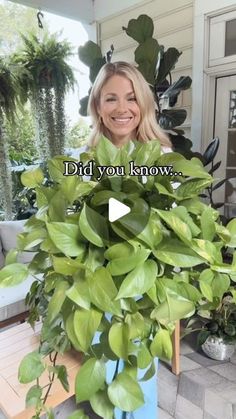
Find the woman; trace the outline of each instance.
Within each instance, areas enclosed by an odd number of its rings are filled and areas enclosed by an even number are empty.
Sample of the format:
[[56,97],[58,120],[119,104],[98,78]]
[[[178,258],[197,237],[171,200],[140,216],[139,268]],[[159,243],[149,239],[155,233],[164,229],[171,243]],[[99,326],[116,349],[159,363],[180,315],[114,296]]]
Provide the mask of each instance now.
[[90,96],[88,109],[92,119],[93,130],[90,139],[90,145],[95,147],[101,135],[107,136],[118,148],[129,141],[135,139],[141,142],[147,142],[157,138],[160,142],[164,152],[166,147],[171,149],[171,143],[167,135],[161,129],[156,121],[154,97],[148,84],[140,72],[133,66],[125,62],[108,63],[102,67],[94,83]]
[[[125,62],[116,62],[114,63],[108,63],[102,67],[94,83],[90,96],[88,109],[92,118],[93,130],[90,139],[90,146],[96,146],[99,140],[102,135],[106,136],[116,147],[121,147],[131,140],[137,140],[144,143],[155,139],[160,141],[163,151],[171,151],[171,144],[168,136],[164,133],[156,122],[155,109],[155,102],[149,86],[140,72],[133,66]],[[157,396],[156,375],[152,379],[140,383],[145,399],[145,404],[134,412],[125,414],[116,409],[115,415],[116,419],[142,419],[145,417],[152,419],[157,418]],[[114,373],[114,362],[110,361],[107,364],[107,379],[108,383],[111,381]],[[145,373],[145,370],[139,370],[138,379],[142,378]],[[119,371],[124,367],[121,361]]]

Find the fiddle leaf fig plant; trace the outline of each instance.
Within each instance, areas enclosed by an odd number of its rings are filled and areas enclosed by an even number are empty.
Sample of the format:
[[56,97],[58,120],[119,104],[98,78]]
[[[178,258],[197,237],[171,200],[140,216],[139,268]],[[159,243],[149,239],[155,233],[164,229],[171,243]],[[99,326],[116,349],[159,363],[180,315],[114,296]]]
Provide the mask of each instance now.
[[[212,177],[206,172],[201,162],[196,157],[189,161],[177,153],[162,154],[159,142],[155,141],[144,144],[134,141],[118,150],[107,138],[101,138],[97,148],[83,155],[83,165],[92,160],[94,165],[93,175],[87,181],[80,175],[64,176],[64,160],[76,163],[73,159],[61,156],[49,160],[45,174],[41,168],[24,174],[22,183],[33,186],[36,192],[37,212],[25,223],[25,231],[18,235],[18,251],[34,251],[34,256],[27,268],[10,257],[9,264],[0,271],[0,286],[12,286],[22,281],[31,273],[37,277],[26,299],[30,309],[29,321],[33,324],[37,319],[42,319],[41,341],[38,350],[22,361],[19,372],[20,382],[36,381],[28,394],[27,403],[35,406],[38,417],[43,408],[48,392],[40,383],[41,372],[49,368],[49,389],[56,375],[64,387],[68,389],[66,366],[57,365],[57,353],[63,353],[72,348],[84,354],[83,363],[76,376],[75,393],[77,402],[89,400],[94,411],[105,419],[114,419],[114,408],[126,412],[132,412],[144,404],[145,400],[141,383],[155,375],[155,358],[172,358],[171,336],[177,320],[191,317],[200,305],[208,303],[212,295],[220,299],[224,292],[233,290],[229,284],[236,279],[236,252],[230,265],[222,262],[222,249],[227,246],[235,247],[236,220],[231,221],[230,228],[221,226],[218,211],[201,202],[198,196],[212,181]],[[115,197],[123,202],[131,202],[131,221],[127,224],[126,216],[114,223],[108,222],[108,200]],[[129,167],[131,161],[138,167],[172,168],[169,175],[158,174],[149,176],[131,175]],[[126,173],[122,176],[105,176],[98,182],[98,167],[105,166],[123,166]],[[133,210],[135,201],[145,210],[149,207],[149,217],[143,226],[143,213]],[[47,367],[44,358],[50,354],[53,366]],[[108,380],[107,371],[113,369],[112,379]],[[134,235],[134,226],[141,227],[138,234]],[[35,372],[29,373],[27,359]],[[142,378],[137,374],[142,370]]]

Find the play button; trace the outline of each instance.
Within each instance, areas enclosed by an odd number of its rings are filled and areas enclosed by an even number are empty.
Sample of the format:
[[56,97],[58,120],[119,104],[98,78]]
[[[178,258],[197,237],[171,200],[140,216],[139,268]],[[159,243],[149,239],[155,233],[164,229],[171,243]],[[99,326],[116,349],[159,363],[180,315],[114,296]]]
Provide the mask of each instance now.
[[150,207],[144,186],[134,180],[121,177],[108,177],[98,183],[90,193],[84,198],[86,222],[90,227],[91,235],[101,237],[105,245],[118,242],[122,240],[129,240],[138,236],[144,229],[149,221],[150,213]]
[[130,207],[126,205],[114,198],[110,198],[108,202],[108,218],[110,222],[114,222],[121,218],[129,213],[130,213],[131,209]]

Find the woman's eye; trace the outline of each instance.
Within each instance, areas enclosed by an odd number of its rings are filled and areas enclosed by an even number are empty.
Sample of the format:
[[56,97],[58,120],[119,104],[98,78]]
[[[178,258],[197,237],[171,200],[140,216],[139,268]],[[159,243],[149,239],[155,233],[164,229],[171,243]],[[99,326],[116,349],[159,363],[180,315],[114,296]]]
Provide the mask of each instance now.
[[127,100],[132,101],[136,101],[136,97],[131,97]]
[[112,102],[116,100],[115,98],[108,98],[107,97],[106,102]]

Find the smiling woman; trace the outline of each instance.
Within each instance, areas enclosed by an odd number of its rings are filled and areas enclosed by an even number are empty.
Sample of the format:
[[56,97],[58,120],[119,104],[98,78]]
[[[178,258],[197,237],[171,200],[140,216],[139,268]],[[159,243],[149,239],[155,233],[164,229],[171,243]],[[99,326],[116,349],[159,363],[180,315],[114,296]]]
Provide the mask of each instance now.
[[93,124],[93,129],[90,140],[90,145],[95,146],[102,134],[109,138],[118,148],[130,141],[135,139],[141,142],[147,142],[154,139],[158,139],[162,146],[172,146],[168,137],[157,124],[155,112],[155,102],[152,93],[148,84],[142,75],[135,67],[128,63],[120,61],[121,62],[109,63],[105,64],[101,69],[94,83],[90,96],[88,108]]

